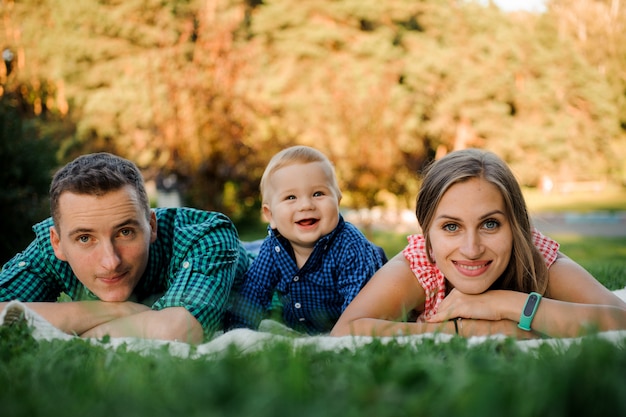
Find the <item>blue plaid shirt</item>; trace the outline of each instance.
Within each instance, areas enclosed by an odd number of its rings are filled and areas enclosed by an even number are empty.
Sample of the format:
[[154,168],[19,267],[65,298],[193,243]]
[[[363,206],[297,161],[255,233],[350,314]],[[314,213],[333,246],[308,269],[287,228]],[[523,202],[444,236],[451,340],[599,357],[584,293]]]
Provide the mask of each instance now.
[[[237,232],[231,221],[224,214],[187,208],[160,208],[154,210],[157,218],[157,239],[150,245],[148,262],[146,270],[133,293],[132,300],[151,306],[155,310],[181,306],[186,308],[201,324],[207,333],[222,328],[227,299],[234,281],[241,278],[250,264],[250,257],[240,244]],[[76,277],[68,263],[55,257],[49,238],[49,229],[53,224],[49,218],[33,226],[36,237],[26,250],[18,254],[5,264],[0,274],[0,301],[19,300],[26,302],[39,301],[56,301],[62,294],[74,301],[97,299]]]
[[340,216],[338,226],[329,234],[319,240],[305,265],[300,270],[297,266],[291,245],[287,240],[268,227],[268,237],[263,241],[258,255],[245,275],[241,287],[233,290],[231,307],[227,315],[227,328],[247,327],[256,329],[271,307],[274,293],[278,295],[282,309],[282,318],[287,325],[297,330],[312,334],[330,331],[342,312],[376,271],[382,266],[386,259],[381,249],[369,242],[359,230]]

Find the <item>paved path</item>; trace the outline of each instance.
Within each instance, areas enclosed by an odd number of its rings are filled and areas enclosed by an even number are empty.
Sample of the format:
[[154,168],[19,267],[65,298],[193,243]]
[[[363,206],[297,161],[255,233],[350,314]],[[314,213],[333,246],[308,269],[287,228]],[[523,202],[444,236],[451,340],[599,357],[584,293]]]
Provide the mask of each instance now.
[[[583,214],[579,213],[539,213],[533,216],[534,226],[547,235],[558,234],[569,234],[587,236],[626,237],[626,211],[619,212],[595,212]],[[411,234],[419,232],[414,213],[409,210],[405,210],[401,213],[361,210],[362,211],[349,210],[343,213],[345,219],[360,228],[365,228],[364,224],[370,224],[374,229],[387,230],[394,230],[399,233]]]
[[622,237],[626,236],[626,212],[608,213],[610,212],[599,212],[586,214],[572,213],[543,213],[532,217],[535,227],[547,235],[554,234],[572,234],[584,236],[593,236]]

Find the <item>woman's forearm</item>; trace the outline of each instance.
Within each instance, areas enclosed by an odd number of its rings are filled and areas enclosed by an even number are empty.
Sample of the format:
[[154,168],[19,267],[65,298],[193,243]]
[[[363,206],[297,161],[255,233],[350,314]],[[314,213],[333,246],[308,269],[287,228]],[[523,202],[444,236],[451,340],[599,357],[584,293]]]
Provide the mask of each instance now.
[[379,319],[365,318],[361,318],[345,323],[339,323],[332,329],[331,336],[344,336],[348,335],[373,336],[377,337],[386,336],[394,336],[414,334],[441,333],[456,334],[455,327],[453,322],[432,323],[418,322],[404,322]]

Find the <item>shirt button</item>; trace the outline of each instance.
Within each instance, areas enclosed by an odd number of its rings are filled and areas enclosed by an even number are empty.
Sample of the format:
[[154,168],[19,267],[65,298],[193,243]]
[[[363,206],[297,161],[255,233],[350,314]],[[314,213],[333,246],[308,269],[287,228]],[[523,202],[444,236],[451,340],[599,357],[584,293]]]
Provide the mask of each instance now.
[[301,322],[303,322],[307,319],[303,318],[299,318],[300,323]]
[[295,282],[299,281],[299,276],[294,276],[293,281]]
[[296,309],[300,309],[301,308],[301,304],[299,303],[295,303],[294,306]]
[[277,253],[280,252],[280,247],[279,246],[275,246],[275,248],[274,248]]
[[21,261],[18,263],[18,267],[22,267],[26,266],[26,262],[25,261]]
[[182,266],[184,269],[188,269],[190,266],[190,262],[186,261],[184,262],[183,262]]

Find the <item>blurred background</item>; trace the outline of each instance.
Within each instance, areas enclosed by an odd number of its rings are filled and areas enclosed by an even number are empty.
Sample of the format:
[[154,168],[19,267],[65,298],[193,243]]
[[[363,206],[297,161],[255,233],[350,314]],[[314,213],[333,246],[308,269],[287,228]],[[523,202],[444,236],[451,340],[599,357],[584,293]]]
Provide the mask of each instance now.
[[325,152],[335,164],[344,196],[342,204],[347,216],[366,230],[376,224],[417,226],[412,213],[421,170],[428,161],[458,148],[477,147],[494,151],[510,164],[536,207],[582,194],[582,204],[592,205],[596,195],[611,195],[610,210],[626,211],[626,0],[552,0],[525,3],[531,10],[516,9],[514,2],[457,0],[101,0],[0,0],[0,45],[3,62],[0,66],[0,225],[2,232],[0,262],[32,241],[31,224],[48,216],[47,188],[55,169],[82,153],[107,150],[135,161],[144,172],[155,206],[184,205],[227,213],[242,230],[263,230],[257,187],[265,165],[276,151],[293,144],[311,145]]

